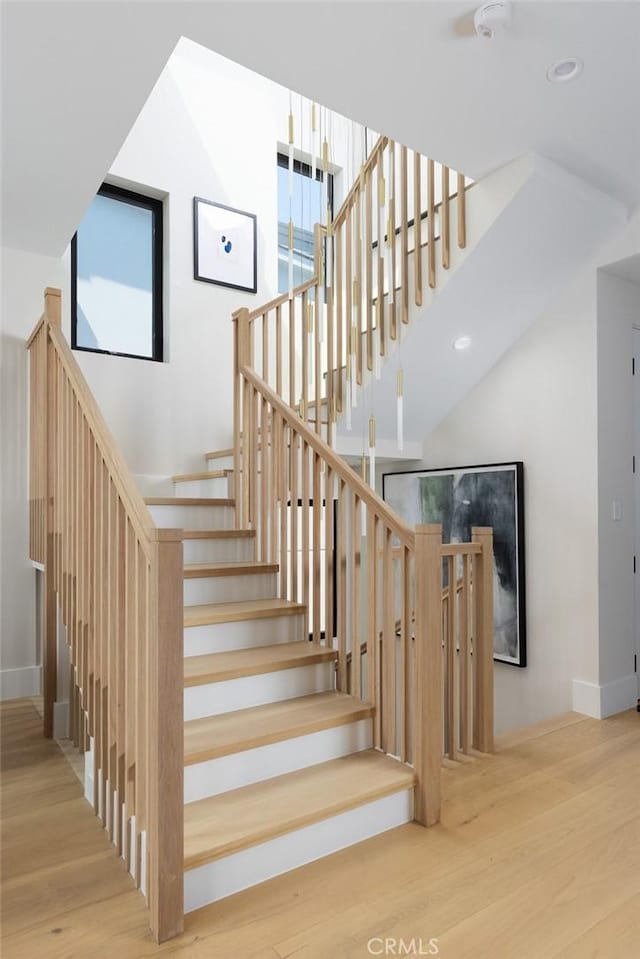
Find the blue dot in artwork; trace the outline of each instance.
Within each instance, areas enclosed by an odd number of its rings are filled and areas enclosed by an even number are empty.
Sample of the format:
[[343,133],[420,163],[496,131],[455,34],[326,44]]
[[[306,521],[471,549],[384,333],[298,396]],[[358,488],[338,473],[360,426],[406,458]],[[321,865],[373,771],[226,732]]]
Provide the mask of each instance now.
[[221,238],[221,241],[223,245],[223,248],[226,253],[230,253],[232,249],[232,242],[223,235]]

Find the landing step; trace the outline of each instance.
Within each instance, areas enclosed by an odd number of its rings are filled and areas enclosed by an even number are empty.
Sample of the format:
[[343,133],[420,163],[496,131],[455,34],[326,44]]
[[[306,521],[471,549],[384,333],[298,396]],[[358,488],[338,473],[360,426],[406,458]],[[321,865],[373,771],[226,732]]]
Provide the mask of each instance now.
[[189,497],[179,497],[172,496],[168,497],[151,497],[145,498],[145,504],[152,506],[192,506],[231,507],[235,506],[235,499],[231,498]]
[[183,532],[183,539],[222,539],[245,538],[255,538],[257,532],[253,529],[225,529],[227,530],[213,529],[204,530],[196,529],[185,529]]
[[172,482],[177,483],[204,480],[208,480],[218,478],[224,478],[228,477],[234,473],[234,469],[228,468],[230,469],[222,469],[186,474],[179,474],[172,476]]
[[281,599],[260,599],[233,603],[211,604],[185,607],[184,614],[184,627],[196,626],[289,616],[295,616],[304,613],[305,609],[304,605]]
[[277,573],[279,569],[279,564],[258,561],[232,561],[234,562],[186,564],[184,568],[184,578],[222,577],[247,575],[265,573]]
[[188,657],[184,660],[184,683],[187,687],[219,682],[275,672],[326,662],[334,661],[337,657],[337,650],[321,647],[304,640],[290,643],[281,643],[273,645]]
[[185,765],[190,765],[303,736],[367,719],[373,715],[374,710],[372,706],[344,693],[331,691],[204,718],[185,723]]
[[410,789],[416,783],[413,769],[374,750],[368,750],[185,805],[185,869],[188,870],[331,817],[392,794]]

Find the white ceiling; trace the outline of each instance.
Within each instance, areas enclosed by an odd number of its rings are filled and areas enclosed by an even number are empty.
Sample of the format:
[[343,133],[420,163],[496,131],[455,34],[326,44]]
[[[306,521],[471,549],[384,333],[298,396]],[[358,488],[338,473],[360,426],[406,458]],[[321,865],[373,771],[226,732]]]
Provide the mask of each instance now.
[[640,254],[635,255],[608,265],[605,270],[621,278],[640,286]]
[[[522,153],[535,152],[548,157],[631,206],[640,199],[640,4],[636,2],[564,2],[545,0],[516,2],[509,36],[493,41],[479,40],[467,30],[474,3],[340,0],[197,2],[105,2],[31,2],[7,0],[2,4],[3,176],[3,243],[56,256],[65,248],[89,201],[110,166],[178,38],[184,35],[477,178]],[[545,79],[546,67],[562,56],[580,56],[584,61],[584,75],[574,83],[552,86]]]

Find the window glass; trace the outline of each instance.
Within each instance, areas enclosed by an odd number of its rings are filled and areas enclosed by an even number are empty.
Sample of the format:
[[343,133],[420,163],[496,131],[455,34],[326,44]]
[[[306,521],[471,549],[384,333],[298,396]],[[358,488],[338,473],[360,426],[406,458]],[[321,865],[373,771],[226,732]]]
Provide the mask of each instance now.
[[161,264],[161,202],[106,186],[93,200],[82,221],[74,239],[74,272],[75,308],[72,315],[74,348],[154,359],[162,359]]
[[[314,276],[314,225],[322,220],[322,171],[317,171],[315,181],[311,177],[311,167],[296,161],[294,165],[293,192],[290,203],[289,186],[288,157],[278,154],[278,292],[288,292],[288,227],[290,215],[294,225],[293,272],[293,287],[300,285]],[[332,176],[329,174],[328,191],[330,204],[332,200]]]

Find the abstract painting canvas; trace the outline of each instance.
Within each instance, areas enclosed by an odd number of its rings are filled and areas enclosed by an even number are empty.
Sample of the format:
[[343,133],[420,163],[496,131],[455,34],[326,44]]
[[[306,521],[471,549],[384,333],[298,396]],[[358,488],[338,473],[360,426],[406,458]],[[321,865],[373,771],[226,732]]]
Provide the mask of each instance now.
[[257,219],[255,215],[194,196],[194,279],[248,292],[257,293]]
[[443,524],[443,542],[469,542],[473,526],[488,526],[494,529],[494,660],[522,667],[526,665],[525,572],[524,549],[523,462],[511,463],[387,474],[383,475],[383,498],[411,525],[434,523]]

